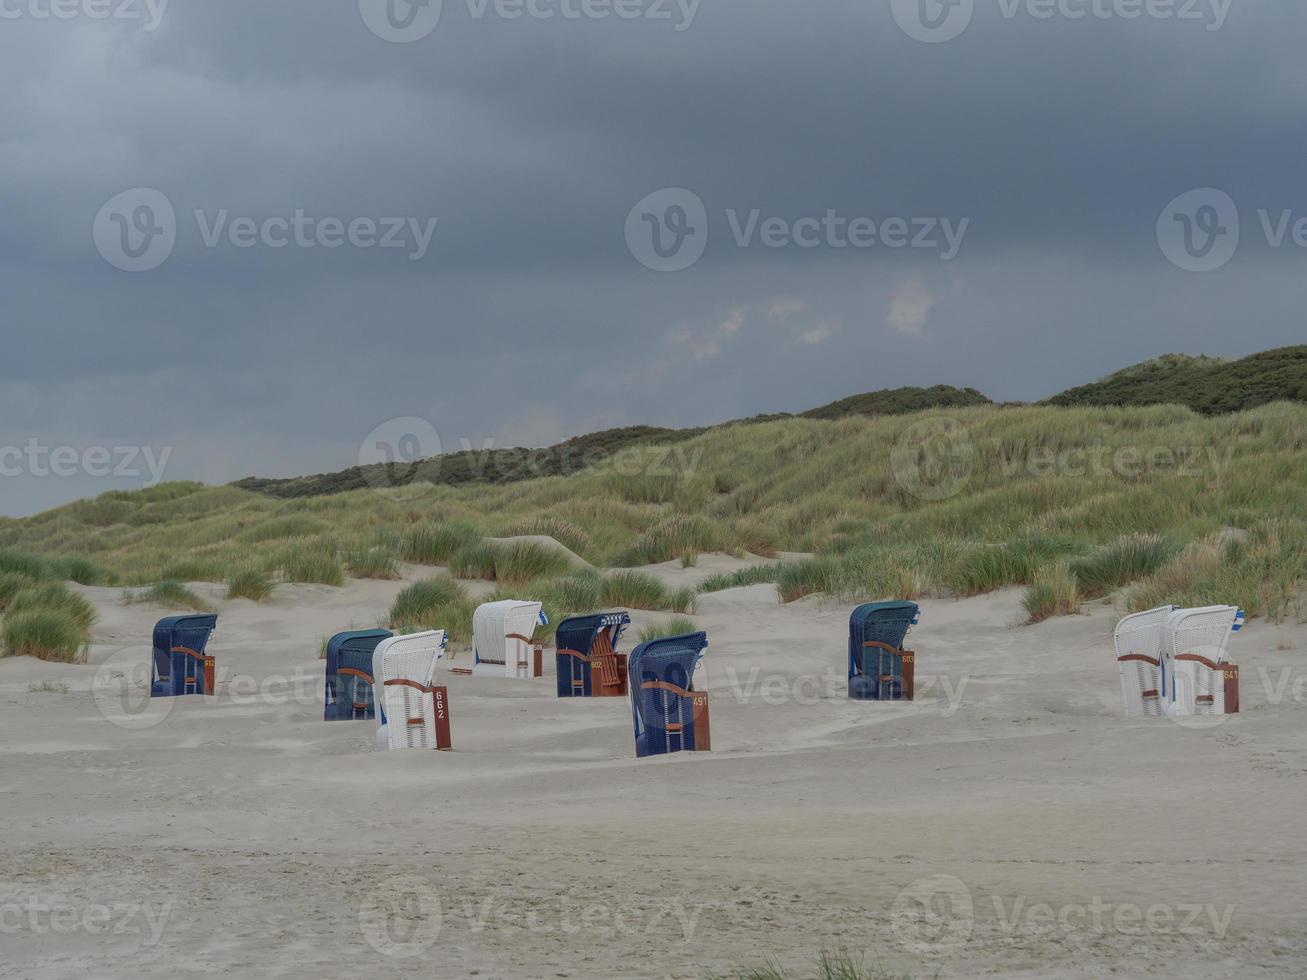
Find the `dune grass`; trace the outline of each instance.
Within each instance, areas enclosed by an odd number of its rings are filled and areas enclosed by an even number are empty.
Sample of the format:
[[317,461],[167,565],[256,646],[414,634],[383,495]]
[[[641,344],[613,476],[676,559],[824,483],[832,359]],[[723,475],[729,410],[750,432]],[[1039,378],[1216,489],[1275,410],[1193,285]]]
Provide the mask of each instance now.
[[[183,561],[217,582],[252,564],[293,581],[340,582],[355,553],[376,549],[378,568],[392,559],[456,566],[458,572],[545,593],[577,612],[673,602],[669,593],[636,581],[583,578],[524,550],[503,561],[485,538],[526,533],[549,533],[602,570],[716,550],[735,553],[809,552],[815,557],[705,582],[706,589],[773,579],[786,602],[820,592],[849,601],[969,593],[1010,585],[1066,593],[1072,576],[1078,599],[1126,590],[1131,602],[1222,601],[1274,618],[1290,614],[1307,581],[1307,405],[1278,403],[1212,418],[1175,405],[1128,408],[958,406],[947,411],[968,451],[946,469],[959,477],[941,496],[924,495],[912,469],[930,456],[912,441],[928,415],[826,420],[790,418],[713,429],[675,443],[681,464],[668,471],[612,466],[500,485],[411,485],[401,491],[361,489],[330,496],[280,500],[235,487],[168,484],[135,493],[116,492],[23,519],[0,522],[0,572],[48,581],[57,558],[73,555],[92,563],[75,571],[88,579],[103,570],[124,585],[141,586],[167,580]],[[1066,564],[1062,582],[1047,569]],[[1052,609],[1071,609],[1072,602],[1053,600]],[[1225,534],[1214,555],[1208,541]]]
[[1055,616],[1071,615],[1079,612],[1083,601],[1078,582],[1068,563],[1057,562],[1046,566],[1037,572],[1023,598],[1023,605],[1028,615],[1028,622],[1034,624]]
[[22,614],[41,611],[55,613],[66,618],[85,634],[97,620],[97,614],[92,604],[82,596],[69,590],[59,582],[47,582],[33,585],[19,591],[11,598],[6,610],[6,616],[17,616]]
[[408,633],[439,629],[445,630],[450,641],[457,645],[465,644],[471,640],[471,622],[476,603],[470,599],[464,587],[452,578],[441,576],[415,583],[404,590],[396,597],[389,614],[389,628],[398,633]]
[[231,575],[226,581],[227,589],[226,598],[230,600],[243,598],[256,602],[261,602],[271,597],[275,590],[275,585],[271,577],[260,568],[246,568]]
[[732,572],[714,574],[703,581],[698,587],[699,593],[709,593],[758,584],[775,584],[780,574],[780,564],[749,566]]
[[38,608],[29,611],[19,612],[9,611],[0,623],[0,646],[5,656],[30,656],[49,661],[73,663],[84,662],[88,642],[86,633],[75,617],[69,613],[50,608]]
[[678,636],[698,632],[699,628],[693,619],[683,616],[675,616],[665,621],[647,625],[638,634],[638,643],[643,643],[662,638]]
[[137,604],[148,603],[172,609],[181,609],[199,612],[213,612],[213,606],[182,583],[174,581],[163,581],[138,591],[125,590],[123,598],[127,604]]
[[761,966],[743,968],[726,975],[710,974],[707,980],[809,980],[899,980],[911,980],[905,975],[892,975],[872,965],[865,964],[863,959],[843,950],[833,952],[823,952],[819,957],[813,971],[800,976],[788,971],[775,960]]
[[349,555],[346,562],[349,574],[353,577],[361,579],[384,580],[397,580],[401,578],[398,561],[394,555],[383,546],[378,545],[353,551]]

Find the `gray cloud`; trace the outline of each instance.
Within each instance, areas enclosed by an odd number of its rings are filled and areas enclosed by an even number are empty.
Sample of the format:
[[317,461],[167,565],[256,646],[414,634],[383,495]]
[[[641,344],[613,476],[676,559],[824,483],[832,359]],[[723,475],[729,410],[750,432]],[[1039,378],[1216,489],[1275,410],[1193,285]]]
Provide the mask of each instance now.
[[[1181,21],[1005,18],[999,0],[978,0],[972,25],[948,44],[920,44],[897,28],[887,0],[795,4],[781,0],[704,0],[688,30],[654,20],[474,19],[465,0],[447,0],[437,29],[415,44],[388,44],[369,32],[354,3],[171,0],[156,31],[117,21],[0,19],[0,215],[0,445],[174,445],[168,478],[230,479],[342,468],[377,423],[402,414],[431,418],[446,442],[542,443],[592,427],[641,422],[686,425],[768,411],[801,409],[857,391],[898,384],[973,384],[997,398],[1038,398],[1132,361],[1175,349],[1234,355],[1296,340],[1303,249],[1269,249],[1258,228],[1257,209],[1307,208],[1299,173],[1307,11],[1235,0],[1220,31]],[[415,262],[402,249],[205,246],[194,211],[237,218],[438,218],[428,253]],[[794,222],[806,217],[971,219],[956,259],[915,248],[736,247],[727,211]],[[1235,260],[1212,274],[1182,273],[1159,251],[1154,226],[1165,204],[1184,191],[1212,185],[1238,201],[1245,231]],[[129,275],[106,263],[91,240],[92,221],[108,199],[135,186],[162,190],[179,216],[176,249],[158,269]],[[633,204],[664,186],[694,190],[710,218],[704,258],[682,273],[651,272],[629,254],[622,230]],[[0,477],[0,513],[22,513],[109,488],[112,480]],[[487,401],[489,377],[507,378],[511,400]]]

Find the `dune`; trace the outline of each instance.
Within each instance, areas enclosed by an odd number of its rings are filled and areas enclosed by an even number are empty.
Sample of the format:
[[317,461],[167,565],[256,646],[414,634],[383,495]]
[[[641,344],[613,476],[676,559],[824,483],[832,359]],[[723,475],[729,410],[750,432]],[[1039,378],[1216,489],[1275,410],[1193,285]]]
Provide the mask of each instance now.
[[[704,595],[696,620],[710,635],[706,678],[713,697],[713,753],[636,761],[625,702],[556,700],[552,679],[521,681],[448,677],[455,752],[375,754],[372,724],[322,722],[320,640],[329,633],[376,624],[405,582],[351,582],[344,588],[281,586],[270,603],[219,602],[219,696],[125,703],[112,681],[140,675],[158,608],[122,604],[119,590],[77,587],[101,612],[88,665],[0,659],[0,797],[5,818],[0,904],[6,915],[0,975],[33,978],[205,975],[570,978],[705,977],[772,958],[803,972],[820,950],[847,947],[892,973],[926,977],[1301,976],[1307,969],[1307,846],[1298,832],[1307,803],[1304,685],[1297,685],[1307,626],[1252,623],[1231,645],[1244,673],[1244,714],[1204,727],[1124,719],[1109,634],[1118,611],[1105,602],[1035,627],[1020,627],[1020,593],[1012,589],[960,601],[927,600],[911,645],[918,651],[918,701],[893,704],[852,703],[843,695],[847,603],[809,599],[783,606],[765,584]],[[732,567],[732,559],[710,558],[703,569],[653,569],[669,580]],[[635,629],[662,615],[635,612]]]

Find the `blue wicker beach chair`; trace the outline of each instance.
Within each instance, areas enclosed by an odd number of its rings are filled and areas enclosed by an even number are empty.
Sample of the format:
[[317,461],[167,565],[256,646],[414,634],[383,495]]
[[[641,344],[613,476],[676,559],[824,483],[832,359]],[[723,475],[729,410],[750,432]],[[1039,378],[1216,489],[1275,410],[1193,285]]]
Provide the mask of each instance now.
[[627,693],[627,657],[616,652],[618,641],[631,619],[626,612],[617,612],[564,619],[556,631],[556,658],[557,692],[559,697],[624,697]]
[[155,626],[153,637],[152,697],[167,697],[194,694],[215,695],[215,660],[205,653],[207,642],[216,628],[217,616],[212,614],[166,617]]
[[388,631],[377,629],[364,631],[343,632],[333,636],[327,645],[324,719],[328,721],[374,719],[372,660],[377,645],[394,634]]
[[891,601],[865,604],[855,608],[850,619],[849,662],[849,698],[857,700],[912,700],[914,692],[915,654],[902,648],[909,629],[919,621],[919,606],[911,601]]
[[708,723],[708,695],[695,691],[693,685],[694,673],[708,645],[706,632],[659,639],[640,644],[629,657],[629,677],[637,757],[683,751],[708,751],[711,747]]

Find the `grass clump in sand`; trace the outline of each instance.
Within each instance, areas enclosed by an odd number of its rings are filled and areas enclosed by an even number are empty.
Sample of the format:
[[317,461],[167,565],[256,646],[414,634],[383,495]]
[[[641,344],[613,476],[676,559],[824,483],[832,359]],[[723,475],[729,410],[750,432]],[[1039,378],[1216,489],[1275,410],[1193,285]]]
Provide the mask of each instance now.
[[397,580],[401,578],[398,562],[393,554],[383,546],[378,545],[373,547],[356,550],[350,553],[347,559],[348,573],[355,578],[377,580]]
[[1078,582],[1068,563],[1058,562],[1049,565],[1039,571],[1023,597],[1023,606],[1027,613],[1029,623],[1034,624],[1055,616],[1073,615],[1079,612],[1082,601]]
[[718,573],[708,577],[697,587],[700,593],[709,593],[758,584],[775,584],[779,575],[779,565],[761,565],[739,569],[732,572]]
[[174,609],[185,609],[198,612],[213,612],[212,605],[182,583],[174,581],[163,581],[141,590],[124,592],[123,601],[128,604],[139,604],[148,603]]
[[35,609],[27,612],[8,612],[0,624],[0,642],[5,656],[31,656],[42,660],[73,663],[84,662],[88,642],[86,632],[73,615],[56,609]]
[[238,571],[228,577],[226,598],[230,600],[243,598],[256,602],[262,602],[271,597],[275,589],[275,585],[271,577],[260,568],[248,568]]
[[463,644],[470,641],[472,616],[476,605],[470,598],[462,585],[449,577],[437,577],[415,583],[402,591],[396,598],[389,613],[389,628],[400,634],[443,629],[452,643]]
[[837,952],[823,952],[819,957],[814,971],[800,976],[788,971],[775,961],[760,967],[744,968],[726,975],[710,975],[706,980],[809,980],[898,980],[911,980],[905,975],[892,975],[873,966],[866,965],[860,957],[854,957],[851,953],[842,950]]
[[663,622],[651,624],[643,628],[638,635],[638,643],[643,643],[658,639],[684,635],[698,632],[698,627],[694,620],[684,616],[675,616]]
[[1070,562],[1070,569],[1078,581],[1082,595],[1087,598],[1102,597],[1124,586],[1152,575],[1173,559],[1180,549],[1176,543],[1161,535],[1151,534],[1131,534],[1118,539]]
[[330,545],[322,543],[305,546],[291,546],[282,551],[276,562],[287,582],[299,584],[316,584],[341,588],[345,583],[346,575],[345,568]]
[[407,531],[401,538],[401,554],[404,560],[419,564],[432,565],[447,564],[455,552],[474,544],[480,540],[482,533],[473,525],[461,522],[422,523]]

